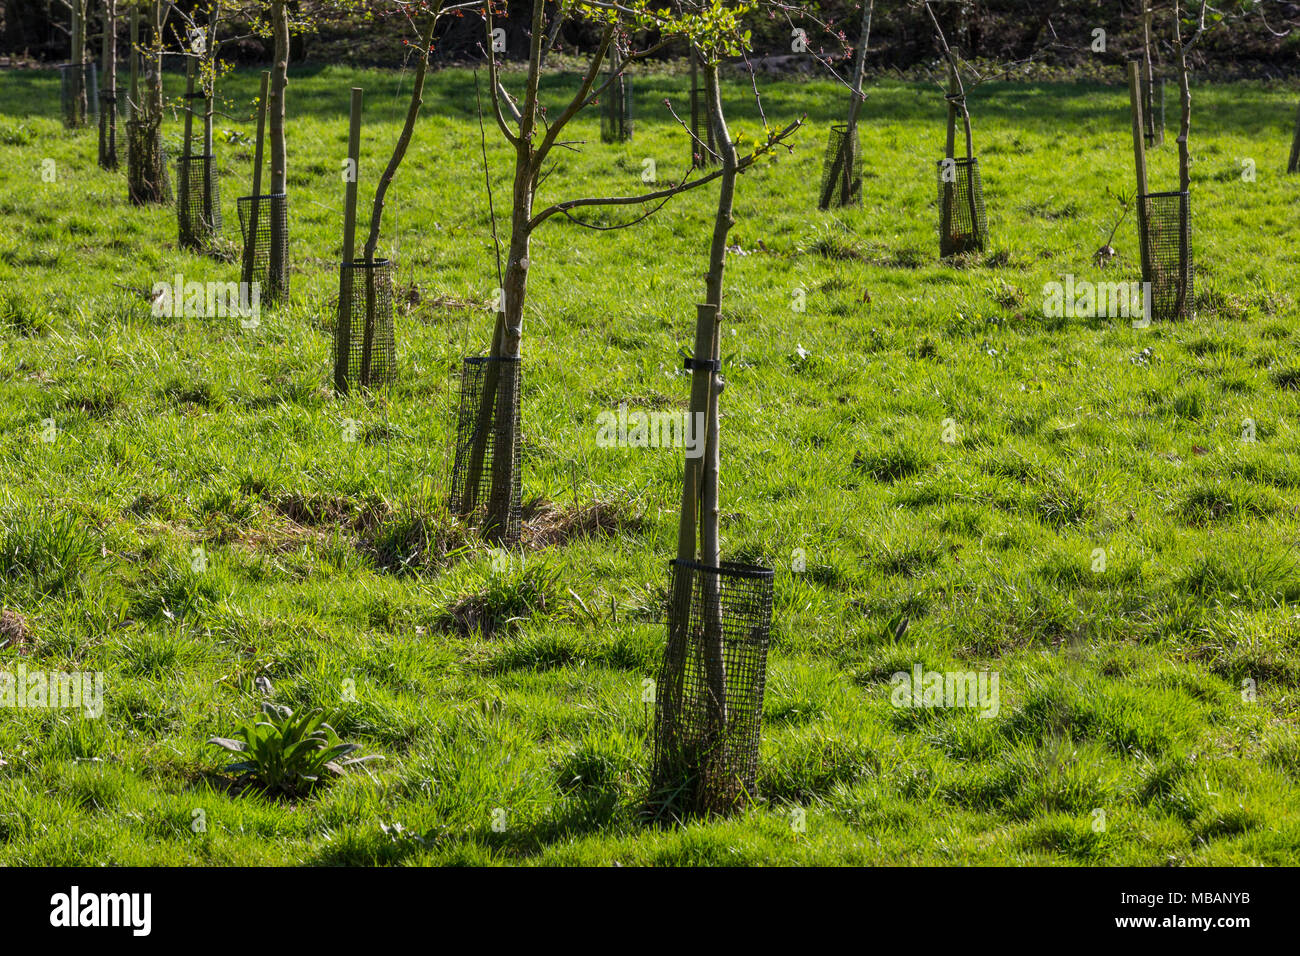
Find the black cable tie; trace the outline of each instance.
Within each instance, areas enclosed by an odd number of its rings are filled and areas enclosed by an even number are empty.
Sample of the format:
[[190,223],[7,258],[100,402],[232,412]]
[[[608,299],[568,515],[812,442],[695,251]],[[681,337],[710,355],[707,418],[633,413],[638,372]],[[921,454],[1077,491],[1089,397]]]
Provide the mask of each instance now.
[[679,354],[684,358],[684,368],[691,371],[700,370],[709,370],[715,373],[720,372],[720,361],[709,359],[696,359],[686,353],[684,349],[679,349]]

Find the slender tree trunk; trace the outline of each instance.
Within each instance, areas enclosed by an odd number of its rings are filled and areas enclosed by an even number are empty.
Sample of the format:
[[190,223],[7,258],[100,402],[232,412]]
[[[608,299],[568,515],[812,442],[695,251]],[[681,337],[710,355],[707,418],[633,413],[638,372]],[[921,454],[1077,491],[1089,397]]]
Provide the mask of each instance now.
[[[136,204],[162,203],[168,200],[168,179],[162,146],[161,127],[163,111],[162,64],[162,32],[164,17],[162,0],[154,0],[150,7],[148,56],[144,60],[143,93],[139,101],[133,103],[135,126],[130,135],[128,186],[130,200]],[[137,22],[133,16],[133,33]],[[133,85],[138,84],[138,78],[133,78]]]
[[214,152],[213,125],[215,90],[217,75],[217,31],[219,8],[214,2],[209,12],[209,23],[205,45],[206,69],[202,78],[204,93],[203,136],[203,155],[208,158],[205,163],[203,207],[208,223],[214,234],[217,219],[214,198],[214,180],[217,175]]
[[369,234],[364,249],[364,258],[368,267],[365,271],[367,283],[366,290],[366,311],[363,335],[360,380],[362,387],[369,387],[371,376],[371,351],[373,347],[376,299],[374,258],[379,239],[386,194],[407,152],[422,103],[422,93],[426,77],[430,47],[437,18],[436,12],[430,16],[428,24],[421,38],[421,55],[413,85],[411,99],[403,127],[389,162],[379,180],[373,205]]
[[163,54],[162,50],[163,8],[162,0],[155,0],[152,8],[151,41],[153,49],[146,74],[147,111],[150,118],[161,124],[163,112],[163,91],[162,84]]
[[951,241],[955,192],[955,178],[957,174],[955,162],[956,126],[958,107],[956,98],[958,94],[959,82],[954,64],[949,60],[948,65],[948,105],[945,148],[945,159],[953,161],[951,165],[952,181],[944,179],[943,203],[941,218],[941,222],[944,235]]
[[[1175,52],[1179,75],[1181,113],[1180,130],[1178,138],[1179,156],[1179,192],[1188,194],[1190,183],[1190,167],[1189,144],[1191,116],[1191,102],[1189,72],[1179,21],[1179,10],[1176,2],[1174,9]],[[1189,283],[1190,221],[1190,196],[1185,204],[1180,197],[1179,214],[1179,269],[1177,279],[1178,292],[1175,310],[1177,316],[1184,316],[1188,306],[1186,301]]]
[[860,44],[855,65],[850,104],[846,125],[844,147],[840,163],[841,197],[844,204],[850,203],[854,188],[853,177],[857,164],[857,153],[859,149],[857,128],[858,118],[863,102],[862,90],[864,78],[872,17],[874,8],[874,0],[864,2]]
[[509,536],[510,513],[516,476],[515,462],[520,438],[516,424],[518,417],[517,378],[501,384],[501,373],[516,377],[520,372],[523,309],[526,296],[530,258],[531,220],[537,173],[534,167],[537,99],[544,39],[542,0],[535,0],[533,6],[528,83],[520,115],[512,191],[513,203],[511,233],[505,270],[502,279],[502,311],[498,313],[490,355],[497,360],[486,363],[476,420],[477,426],[466,473],[462,513],[468,516],[478,506],[477,489],[482,473],[489,433],[495,434],[491,480],[484,533],[489,540],[501,541]]
[[1298,107],[1295,122],[1295,127],[1289,160],[1288,162],[1287,173],[1292,174],[1300,170],[1300,107]]
[[117,111],[116,96],[116,53],[117,33],[116,0],[104,0],[104,27],[102,49],[103,74],[103,92],[100,113],[100,146],[99,163],[102,168],[112,170],[118,167],[116,144]]
[[1144,34],[1143,55],[1143,114],[1148,142],[1153,146],[1158,145],[1163,137],[1163,128],[1158,128],[1154,99],[1154,77],[1152,55],[1152,38],[1151,33],[1153,10],[1150,0],[1144,0],[1143,21]]
[[351,91],[349,116],[348,157],[349,176],[345,179],[344,226],[335,348],[335,366],[334,373],[336,394],[343,395],[350,391],[351,383],[349,379],[353,313],[352,306],[353,284],[355,280],[355,234],[357,197],[359,174],[359,155],[363,100],[363,88],[353,87]]
[[[272,0],[272,27],[274,42],[274,59],[269,104],[271,144],[271,165],[270,194],[287,197],[287,153],[285,123],[285,103],[289,49],[289,29],[285,0]],[[287,236],[283,235],[288,222],[272,212],[269,257],[269,288],[266,297],[274,302],[287,287]]]
[[130,84],[128,94],[128,120],[135,120],[140,116],[139,83],[139,55],[138,51],[139,35],[139,9],[133,6],[130,10],[130,35],[129,66]]
[[[722,160],[718,206],[716,210],[706,285],[708,304],[714,307],[714,326],[711,346],[712,376],[707,413],[707,435],[700,507],[700,562],[710,567],[720,567],[719,514],[720,431],[719,400],[723,385],[720,369],[720,326],[727,239],[734,222],[733,213],[738,157],[723,114],[717,65],[710,63],[706,77],[710,119],[716,145]],[[705,653],[705,672],[713,707],[712,719],[717,732],[724,732],[727,724],[725,654],[719,577],[707,574],[703,597],[706,626]]]
[[1142,106],[1142,86],[1139,63],[1130,62],[1128,67],[1133,143],[1137,189],[1140,250],[1142,276],[1144,283],[1153,281],[1146,230],[1147,213],[1145,196],[1148,190],[1144,140],[1144,126]]
[[86,0],[71,0],[71,36],[70,69],[72,89],[71,114],[66,117],[67,125],[72,128],[81,128],[87,124],[88,108],[86,74],[87,70],[85,33],[86,7]]
[[262,202],[261,191],[266,119],[270,81],[270,71],[263,71],[261,75],[260,94],[258,102],[258,109],[252,183],[252,194],[253,200],[249,207],[248,221],[246,231],[242,270],[243,280],[248,286],[244,293],[251,296],[252,282],[260,281],[260,277],[254,276],[259,219]]

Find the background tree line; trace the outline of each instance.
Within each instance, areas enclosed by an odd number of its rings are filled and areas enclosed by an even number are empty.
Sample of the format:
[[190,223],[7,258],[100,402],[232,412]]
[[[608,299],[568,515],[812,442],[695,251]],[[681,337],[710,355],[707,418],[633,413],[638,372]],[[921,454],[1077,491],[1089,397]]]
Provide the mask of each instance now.
[[[1056,66],[1085,68],[1118,62],[1141,45],[1140,0],[952,0],[934,5],[944,32],[964,58],[1009,62],[1039,58]],[[292,62],[350,62],[369,65],[391,64],[403,58],[404,24],[379,0],[296,0],[287,4],[294,25],[290,52]],[[1214,31],[1197,50],[1195,67],[1223,74],[1269,76],[1292,74],[1300,63],[1300,3],[1287,0],[1221,0],[1215,11],[1231,20],[1230,29]],[[843,32],[850,47],[856,38],[859,5],[851,0],[828,0],[805,4],[792,0],[784,14],[767,7],[747,17],[757,57],[791,57],[793,27],[807,23],[811,51],[838,63],[846,54],[816,22]],[[68,8],[59,0],[1,0],[0,5],[0,54],[51,63],[68,59]],[[936,61],[933,28],[923,6],[910,0],[883,0],[877,4],[872,31],[871,70],[902,69]],[[481,61],[482,23],[477,16],[446,17],[436,31],[432,63]],[[249,24],[236,18],[226,28],[233,40],[222,48],[223,57],[237,63],[266,63],[269,40],[250,35]],[[528,0],[501,0],[509,15],[497,20],[506,37],[505,59],[522,59],[527,53]],[[574,21],[566,24],[560,38],[565,51],[591,53],[599,39],[596,25]],[[1105,53],[1093,52],[1093,31],[1100,26],[1108,31]],[[101,4],[90,0],[91,34],[98,33]],[[184,12],[195,6],[195,0],[181,0],[175,5]],[[1154,0],[1158,10],[1168,7],[1172,0]],[[263,5],[248,3],[250,19]],[[797,59],[772,66],[795,69]],[[680,56],[670,49],[663,57]]]

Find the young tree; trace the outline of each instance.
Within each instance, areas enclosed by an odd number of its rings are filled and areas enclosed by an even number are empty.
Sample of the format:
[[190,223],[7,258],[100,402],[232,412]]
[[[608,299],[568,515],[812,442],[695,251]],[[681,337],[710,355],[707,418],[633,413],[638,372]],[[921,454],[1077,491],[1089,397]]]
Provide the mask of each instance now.
[[[943,176],[943,193],[940,219],[941,253],[945,255],[983,248],[986,238],[982,233],[978,212],[972,129],[966,98],[966,91],[957,60],[951,50],[933,9],[928,2],[924,5],[928,12],[947,65],[948,73],[948,113],[945,154],[945,163],[949,164],[952,176]],[[956,118],[959,113],[962,119],[965,137],[965,160],[968,179],[966,194],[971,230],[969,236],[959,234],[954,227],[956,182],[955,148]]]
[[[270,194],[287,197],[287,147],[285,125],[285,97],[288,84],[289,24],[286,0],[272,0],[270,10],[270,27],[273,39],[273,63],[268,104],[271,147]],[[268,302],[274,302],[288,286],[287,280],[289,264],[287,260],[288,237],[280,233],[287,228],[287,220],[272,214],[271,221],[269,277],[270,288],[263,293]]]
[[[697,309],[688,421],[705,423],[704,454],[685,459],[677,544],[677,562],[697,563],[711,569],[721,569],[719,513],[721,451],[719,401],[724,385],[721,373],[721,338],[728,234],[734,224],[734,201],[738,175],[781,145],[802,125],[802,117],[778,131],[765,127],[766,140],[752,153],[741,158],[723,110],[719,69],[723,56],[743,50],[745,38],[717,0],[710,0],[682,18],[680,28],[692,42],[704,79],[708,120],[720,165],[718,197],[709,249],[704,300]],[[703,668],[706,686],[707,727],[701,741],[695,741],[690,753],[682,753],[683,741],[670,739],[657,742],[659,752],[674,753],[675,767],[657,769],[657,773],[685,773],[697,780],[726,778],[729,768],[709,768],[693,765],[696,760],[718,761],[726,750],[716,745],[728,730],[728,676],[726,672],[723,612],[718,578],[710,573],[702,578]],[[682,705],[681,669],[672,665],[687,653],[694,580],[679,563],[669,598],[669,633],[665,659],[670,681],[662,701],[662,733],[671,738],[680,731],[677,711]],[[727,795],[714,795],[725,802]]]
[[1154,10],[1154,0],[1143,0],[1142,12],[1143,28],[1142,76],[1143,82],[1143,113],[1145,125],[1146,146],[1157,146],[1163,142],[1164,129],[1162,116],[1158,121],[1156,114],[1155,87],[1152,52],[1153,48],[1152,29]]
[[[201,249],[219,233],[220,213],[214,154],[213,121],[216,83],[222,71],[218,57],[221,42],[219,36],[223,10],[220,0],[207,0],[206,6],[195,7],[189,12],[177,11],[181,26],[176,29],[177,45],[186,62],[187,68],[182,159],[178,173],[178,191],[181,195],[178,211],[181,242]],[[196,100],[204,101],[199,145],[196,150],[193,126]],[[196,188],[190,179],[197,168],[202,177],[197,209],[190,192]],[[195,93],[196,82],[201,91]]]
[[848,205],[861,199],[861,182],[854,182],[853,175],[856,168],[859,148],[857,124],[861,106],[865,98],[862,91],[874,4],[874,0],[867,0],[863,4],[860,43],[855,62],[849,108],[841,147],[834,159],[829,175],[826,179],[819,202],[819,208],[828,209],[832,205]]
[[99,165],[105,169],[116,169],[118,164],[116,141],[117,111],[116,94],[117,27],[116,0],[104,0],[102,50],[103,75],[99,122]]
[[133,61],[138,52],[144,62],[144,92],[139,94],[134,78],[131,103],[133,118],[129,126],[128,187],[130,200],[137,204],[168,202],[169,189],[162,142],[163,97],[162,78],[164,25],[172,7],[161,0],[141,0],[149,17],[147,42],[132,50]]
[[[377,298],[375,256],[379,242],[386,195],[408,150],[423,101],[422,97],[434,30],[442,13],[442,0],[435,0],[435,4],[421,3],[419,8],[428,14],[423,30],[416,29],[418,60],[410,101],[404,123],[389,161],[379,178],[372,207],[370,224],[362,255],[366,285],[364,318],[358,384],[364,387],[371,385],[371,364],[375,332]],[[338,319],[336,331],[334,381],[337,394],[349,392],[349,359],[353,331],[350,324],[355,317],[351,310],[352,286],[355,272],[353,266],[355,183],[354,179],[349,181],[345,214],[344,265],[341,271]],[[410,10],[403,9],[414,30],[415,26]]]
[[[632,222],[646,218],[674,196],[720,177],[720,169],[693,181],[689,171],[681,181],[662,189],[631,196],[585,197],[560,201],[535,212],[534,202],[539,185],[547,175],[546,164],[568,124],[585,108],[597,102],[630,65],[663,47],[681,22],[669,14],[650,11],[647,0],[628,0],[628,4],[606,0],[579,0],[555,10],[554,17],[584,20],[600,29],[597,45],[575,93],[559,111],[548,111],[542,100],[540,88],[549,39],[559,34],[555,22],[546,30],[545,0],[533,0],[529,56],[522,97],[516,101],[506,92],[500,78],[497,54],[492,41],[496,13],[491,0],[482,2],[492,110],[498,130],[514,152],[510,233],[502,284],[502,300],[492,336],[490,354],[495,360],[518,361],[522,356],[523,318],[531,261],[531,235],[552,216],[563,215],[582,225],[573,212],[593,206],[655,206]],[[517,477],[517,399],[513,388],[498,389],[501,361],[492,361],[486,371],[473,441],[467,453],[466,491],[457,505],[466,517],[485,506],[484,534],[491,540],[502,540],[508,532],[512,493]],[[635,27],[655,27],[666,37],[641,51],[628,49],[617,70],[609,71],[602,85],[596,86],[607,54],[619,33]],[[487,503],[476,500],[490,433],[496,435]],[[717,5],[730,30],[738,30],[738,7],[725,11]]]
[[[1180,0],[1173,0],[1173,43],[1180,90],[1180,126],[1178,138],[1179,160],[1179,192],[1188,193],[1190,184],[1190,163],[1189,144],[1191,117],[1190,77],[1187,56],[1204,34],[1207,0],[1201,0],[1199,13],[1192,36],[1184,41]],[[1190,228],[1190,199],[1182,207],[1180,222],[1178,297],[1175,309],[1177,315],[1184,314],[1189,283]]]
[[86,77],[90,69],[87,56],[86,32],[87,0],[60,0],[69,13],[70,58],[65,70],[64,109],[64,123],[68,128],[79,129],[84,127],[90,114],[90,94]]

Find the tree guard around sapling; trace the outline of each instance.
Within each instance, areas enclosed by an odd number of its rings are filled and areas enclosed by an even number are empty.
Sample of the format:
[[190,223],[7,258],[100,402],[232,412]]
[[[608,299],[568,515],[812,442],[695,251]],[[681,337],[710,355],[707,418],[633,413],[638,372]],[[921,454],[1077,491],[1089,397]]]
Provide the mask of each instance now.
[[726,562],[716,568],[688,561],[670,561],[670,595],[686,593],[688,600],[668,602],[669,639],[656,687],[654,785],[656,792],[691,813],[730,813],[755,793],[772,610],[774,574],[770,569]]
[[205,249],[221,232],[223,224],[220,205],[219,183],[214,156],[210,155],[181,156],[177,162],[177,207],[179,242],[182,247],[193,249]]
[[1149,283],[1146,293],[1150,298],[1150,318],[1169,320],[1191,317],[1193,311],[1194,297],[1194,274],[1190,230],[1190,198],[1187,192],[1145,193],[1139,197],[1139,236],[1144,273],[1144,282]]
[[819,208],[824,210],[834,207],[845,207],[861,205],[862,165],[856,124],[852,129],[846,124],[831,126],[823,167],[820,193]]
[[98,115],[99,101],[96,64],[91,61],[80,64],[70,63],[60,65],[61,91],[61,101],[64,124],[69,128],[81,128]]
[[335,337],[333,362],[335,368],[344,367],[348,382],[368,389],[388,385],[395,376],[395,342],[393,322],[393,266],[389,259],[368,260],[359,257],[341,265],[340,289],[348,292],[348,298],[340,304],[340,327],[348,330],[347,338]]
[[690,97],[691,113],[691,135],[692,166],[702,168],[718,164],[717,147],[714,131],[710,120],[707,88],[700,79],[699,54],[692,47],[691,56],[691,93]]
[[171,202],[171,190],[167,167],[167,154],[162,142],[159,119],[137,118],[126,122],[128,149],[128,190],[130,200],[136,204]]
[[606,101],[601,116],[601,139],[606,142],[621,142],[631,140],[633,136],[634,123],[633,110],[633,91],[632,80],[625,75],[620,75],[609,84],[604,94]]
[[986,246],[987,224],[978,159],[944,159],[938,163],[938,193],[940,250],[942,258],[973,251],[982,251]]
[[[456,435],[449,504],[452,513],[465,518],[471,525],[494,534],[499,543],[508,546],[518,542],[522,527],[522,492],[519,463],[520,443],[511,439],[519,435],[519,417],[520,359],[508,357],[476,356],[465,358],[462,367],[460,396],[455,425]],[[491,515],[500,513],[491,500],[495,457],[502,447],[513,455],[513,480],[509,489],[508,518],[504,529],[489,525]],[[514,409],[514,422],[502,419],[502,409]],[[488,388],[490,379],[496,384]],[[481,424],[490,423],[485,430]]]
[[1151,148],[1163,145],[1165,130],[1166,99],[1165,94],[1165,78],[1154,78],[1149,82],[1143,74],[1142,80],[1143,100],[1144,134],[1146,146]]
[[99,137],[99,163],[102,168],[112,170],[118,167],[117,146],[117,111],[118,91],[105,88],[99,94],[100,109],[98,129]]
[[241,280],[250,286],[255,282],[259,284],[262,298],[268,301],[283,301],[288,295],[288,271],[272,276],[272,244],[276,237],[282,246],[280,261],[287,262],[288,240],[287,196],[283,194],[264,194],[266,195],[240,197],[237,202],[243,248]]

